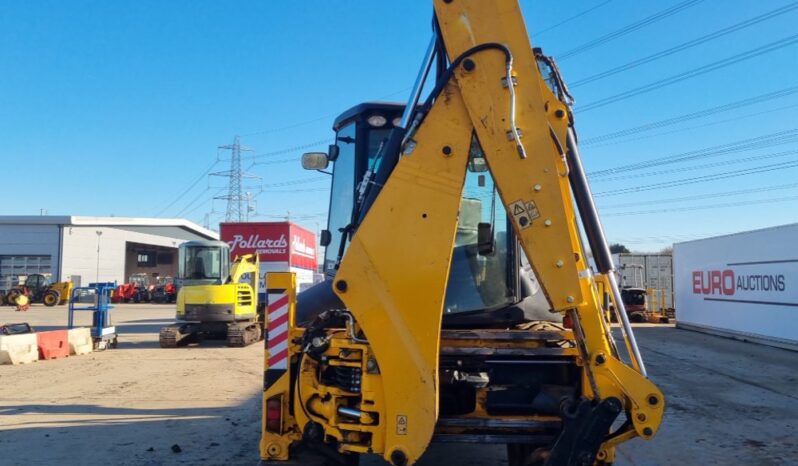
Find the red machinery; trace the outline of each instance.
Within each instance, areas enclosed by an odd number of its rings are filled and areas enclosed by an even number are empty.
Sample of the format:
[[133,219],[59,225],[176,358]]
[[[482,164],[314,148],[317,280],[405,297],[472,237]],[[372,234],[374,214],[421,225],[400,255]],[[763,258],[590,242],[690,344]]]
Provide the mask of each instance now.
[[123,302],[125,303],[132,302],[136,303],[150,300],[149,285],[149,276],[145,273],[132,274],[128,283],[125,283],[118,286],[113,296],[112,301],[115,302]]
[[157,282],[154,288],[151,292],[151,302],[160,304],[171,303],[176,302],[177,291],[173,277],[167,277],[158,277]]

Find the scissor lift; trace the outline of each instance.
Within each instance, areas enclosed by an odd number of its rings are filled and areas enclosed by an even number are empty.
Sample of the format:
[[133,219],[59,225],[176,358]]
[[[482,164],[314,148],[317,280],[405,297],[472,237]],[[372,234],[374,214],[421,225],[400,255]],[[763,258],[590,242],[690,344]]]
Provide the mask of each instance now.
[[[116,348],[118,343],[118,335],[111,321],[110,310],[114,307],[110,303],[112,290],[115,289],[115,283],[93,283],[88,287],[82,287],[74,288],[69,302],[68,329],[74,328],[74,311],[92,311],[93,313],[91,333],[95,350],[103,350],[109,348]],[[91,305],[81,305],[88,301],[87,296],[91,296]]]

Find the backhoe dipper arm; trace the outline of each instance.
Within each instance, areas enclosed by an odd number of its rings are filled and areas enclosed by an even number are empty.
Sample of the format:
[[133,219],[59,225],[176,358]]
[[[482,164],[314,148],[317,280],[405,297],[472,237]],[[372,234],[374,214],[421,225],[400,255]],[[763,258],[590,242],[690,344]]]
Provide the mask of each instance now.
[[[456,62],[459,56],[481,44],[499,43],[505,46],[510,54],[482,50],[464,61],[454,74],[462,97],[515,231],[553,309],[572,313],[577,334],[581,335],[587,374],[596,399],[616,398],[622,402],[638,435],[649,438],[656,433],[664,408],[664,399],[658,388],[645,377],[645,370],[620,298],[607,245],[578,153],[568,92],[553,61],[532,50],[518,2],[514,0],[483,2],[476,0],[435,0],[435,11],[450,61]],[[601,303],[580,242],[574,200],[577,205],[593,255],[610,285],[634,369],[619,360],[603,320]],[[545,81],[540,68],[550,71]],[[508,86],[510,72],[514,86]]]

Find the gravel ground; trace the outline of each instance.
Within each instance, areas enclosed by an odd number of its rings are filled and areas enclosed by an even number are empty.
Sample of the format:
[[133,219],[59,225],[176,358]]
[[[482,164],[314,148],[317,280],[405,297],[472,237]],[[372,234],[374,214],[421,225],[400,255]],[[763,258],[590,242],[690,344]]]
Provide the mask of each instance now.
[[[118,305],[113,314],[120,333],[119,349],[18,366],[0,366],[0,463],[7,465],[79,464],[84,465],[257,465],[257,446],[260,429],[260,386],[262,382],[262,345],[230,349],[217,342],[205,342],[203,346],[165,350],[157,347],[157,329],[171,321],[175,306],[163,305]],[[660,385],[667,397],[666,419],[658,436],[650,443],[636,439],[622,446],[617,465],[725,464],[798,465],[798,353],[674,329],[670,326],[644,326],[636,331],[652,379]],[[506,464],[503,446],[434,445],[419,464],[428,466],[450,463],[461,466]],[[67,320],[67,308],[34,306],[28,313],[15,313],[11,307],[0,307],[0,322],[27,322],[41,330],[63,327]],[[375,456],[362,461],[363,466],[385,465]],[[90,313],[83,313],[78,323],[90,324]]]

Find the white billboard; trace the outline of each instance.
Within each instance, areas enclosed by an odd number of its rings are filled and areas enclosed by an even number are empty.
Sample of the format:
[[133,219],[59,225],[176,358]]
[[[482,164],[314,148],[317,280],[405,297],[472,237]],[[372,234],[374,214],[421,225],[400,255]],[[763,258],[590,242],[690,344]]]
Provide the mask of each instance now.
[[674,248],[675,289],[678,326],[708,330],[785,347],[798,347],[798,254],[795,247],[798,236],[798,224],[676,244]]

